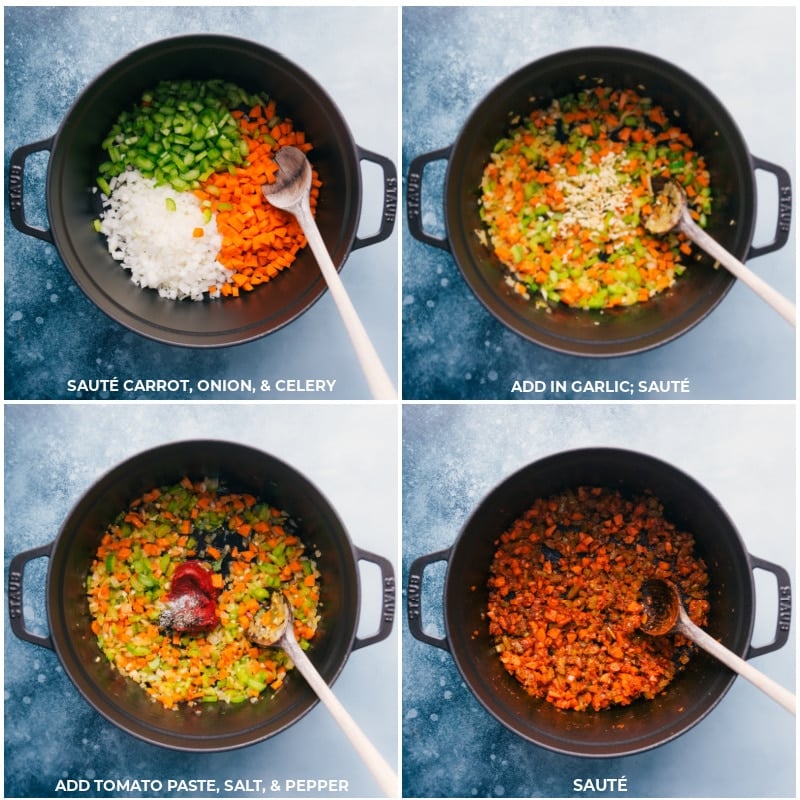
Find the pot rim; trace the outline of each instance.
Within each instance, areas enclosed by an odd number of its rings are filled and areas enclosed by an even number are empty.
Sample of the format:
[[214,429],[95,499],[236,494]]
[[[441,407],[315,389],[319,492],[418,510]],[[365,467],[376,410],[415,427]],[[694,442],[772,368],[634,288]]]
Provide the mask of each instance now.
[[[726,148],[739,165],[737,178],[745,183],[744,197],[752,200],[752,214],[746,214],[744,205],[736,221],[738,242],[734,253],[744,260],[749,251],[756,224],[756,187],[753,157],[736,122],[714,93],[684,69],[658,56],[630,48],[606,46],[587,46],[553,52],[523,66],[496,83],[477,103],[462,126],[449,151],[444,180],[444,222],[448,246],[463,278],[481,304],[495,319],[528,341],[566,355],[594,358],[603,358],[638,354],[673,341],[698,324],[719,305],[735,283],[735,278],[725,270],[716,270],[709,283],[688,305],[667,304],[667,300],[676,289],[652,299],[645,312],[632,307],[595,312],[587,311],[593,324],[609,329],[600,339],[581,316],[579,324],[584,330],[550,324],[546,313],[534,314],[517,298],[506,296],[494,272],[504,273],[493,254],[486,256],[494,267],[479,264],[474,252],[472,221],[463,219],[464,166],[475,157],[469,150],[477,134],[486,128],[486,118],[496,119],[495,107],[499,101],[548,70],[575,71],[574,84],[588,83],[591,76],[580,74],[581,64],[596,60],[607,62],[609,68],[644,64],[663,80],[670,83],[695,106],[703,97],[703,114],[726,131]],[[608,322],[622,316],[636,320],[637,330],[633,335],[625,325],[611,330]],[[576,318],[575,310],[558,307],[554,311],[565,317],[564,322]],[[640,315],[656,307],[660,308],[647,323],[640,323]],[[524,109],[506,109],[508,113]]]
[[[737,583],[726,591],[744,591],[750,596],[737,599],[737,604],[750,612],[743,620],[740,612],[736,634],[739,642],[734,649],[743,657],[758,652],[750,645],[755,619],[755,583],[752,570],[757,567],[785,571],[750,555],[740,534],[725,510],[704,486],[686,472],[659,458],[630,449],[611,447],[585,447],[556,452],[530,462],[506,476],[485,493],[468,516],[451,546],[446,550],[418,559],[425,564],[438,560],[447,560],[442,600],[445,639],[415,636],[423,641],[449,651],[463,680],[481,706],[506,728],[527,741],[555,752],[587,758],[605,758],[631,755],[653,749],[677,738],[703,720],[725,696],[736,678],[711,657],[699,652],[693,657],[703,663],[703,674],[716,672],[715,685],[679,718],[680,724],[663,724],[655,737],[648,731],[630,734],[630,740],[623,742],[598,742],[593,746],[572,736],[569,730],[545,725],[538,728],[531,721],[522,719],[495,685],[496,675],[485,672],[479,665],[488,641],[482,633],[480,641],[474,639],[472,622],[457,618],[463,609],[467,583],[476,583],[477,568],[467,575],[465,564],[483,556],[485,545],[477,557],[475,553],[476,526],[486,527],[486,518],[480,519],[482,513],[491,512],[497,531],[503,527],[504,521],[516,518],[523,509],[500,501],[498,495],[533,472],[555,466],[563,470],[593,458],[591,470],[620,458],[635,460],[625,476],[610,474],[607,480],[596,480],[597,484],[632,492],[645,490],[645,485],[636,486],[630,477],[635,466],[638,476],[642,463],[665,473],[673,496],[678,488],[691,487],[693,504],[699,499],[718,517]],[[412,612],[412,594],[418,599],[421,573],[412,565],[409,587],[409,616],[418,615],[418,608]],[[589,479],[565,476],[550,481],[564,488]],[[654,495],[664,502],[652,477],[648,476],[646,482]],[[504,673],[500,680],[514,687],[513,697],[521,696],[511,677]],[[538,486],[531,490],[531,498],[547,493],[549,489]],[[665,509],[669,519],[679,525],[671,507]],[[643,706],[645,717],[657,710],[656,706]]]
[[[110,318],[131,331],[162,344],[202,349],[234,346],[250,342],[281,329],[308,311],[327,291],[327,284],[316,269],[311,269],[311,254],[304,251],[300,254],[308,276],[278,308],[264,305],[264,286],[235,298],[224,298],[225,306],[220,309],[219,300],[171,301],[148,295],[156,291],[133,286],[136,299],[144,292],[147,300],[130,302],[116,287],[112,293],[95,267],[87,263],[88,249],[75,235],[73,227],[63,216],[69,201],[64,188],[77,120],[94,105],[96,97],[119,83],[120,75],[131,74],[135,83],[136,69],[167,52],[217,48],[269,61],[272,65],[291,75],[315,98],[320,116],[329,127],[336,144],[336,161],[346,178],[349,193],[343,202],[339,202],[341,218],[335,225],[336,240],[327,243],[337,271],[341,271],[350,253],[359,242],[357,235],[362,203],[361,158],[381,164],[381,158],[359,148],[342,112],[322,84],[301,66],[278,51],[256,41],[224,34],[192,33],[155,40],[129,51],[95,75],[79,93],[63,117],[55,134],[50,139],[36,144],[51,151],[46,172],[45,200],[50,228],[46,232],[71,276],[86,297]],[[163,304],[170,303],[170,310],[178,302],[193,303],[188,312],[178,305],[178,311],[209,316],[208,326],[176,319],[174,313],[159,311]]]
[[[142,450],[120,461],[97,477],[72,505],[52,542],[47,546],[49,558],[45,580],[45,606],[50,634],[49,645],[41,641],[35,642],[52,648],[73,685],[88,704],[105,719],[128,734],[148,743],[184,752],[221,752],[257,743],[279,734],[299,721],[320,703],[317,695],[296,676],[290,675],[298,685],[297,696],[288,708],[280,712],[279,724],[269,727],[263,724],[272,718],[269,713],[253,718],[242,728],[225,734],[209,733],[189,734],[168,730],[130,710],[126,704],[111,701],[110,692],[100,686],[76,646],[75,638],[78,634],[70,629],[68,616],[63,608],[55,608],[55,600],[64,596],[64,584],[68,581],[64,559],[75,545],[74,531],[80,521],[84,506],[93,507],[109,486],[125,477],[125,472],[142,462],[150,462],[168,452],[179,453],[194,448],[231,450],[238,458],[248,452],[253,458],[267,458],[273,467],[285,470],[304,485],[302,489],[323,505],[326,515],[338,523],[336,534],[343,557],[347,553],[346,570],[352,580],[352,594],[346,624],[348,635],[343,639],[337,634],[333,655],[319,669],[327,683],[333,684],[341,673],[358,642],[357,631],[361,608],[361,586],[358,561],[369,555],[355,547],[337,511],[311,480],[285,461],[251,445],[220,439],[187,439],[169,442]],[[97,530],[98,542],[103,531]],[[223,478],[227,470],[220,470]],[[74,537],[67,541],[70,532]]]

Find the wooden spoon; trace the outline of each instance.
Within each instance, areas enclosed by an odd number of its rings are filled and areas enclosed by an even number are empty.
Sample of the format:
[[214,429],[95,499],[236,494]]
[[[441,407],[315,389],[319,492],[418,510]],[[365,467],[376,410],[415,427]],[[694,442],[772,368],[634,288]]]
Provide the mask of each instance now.
[[294,619],[291,606],[280,591],[273,591],[269,606],[262,606],[246,630],[247,637],[255,644],[265,647],[277,646],[284,650],[299,671],[332,715],[379,784],[387,797],[395,797],[398,793],[398,779],[396,774],[346,710],[306,655],[295,638],[293,626]]
[[649,635],[658,636],[676,632],[682,634],[746,679],[793,714],[796,714],[796,700],[793,694],[759,671],[728,649],[691,621],[680,599],[677,587],[670,582],[659,579],[648,579],[641,586],[641,593],[644,610],[644,619],[640,626],[641,630]]
[[350,299],[321,236],[310,207],[309,197],[313,171],[304,153],[296,147],[288,146],[280,149],[275,156],[279,169],[273,183],[263,185],[262,191],[267,200],[275,207],[286,210],[293,214],[299,222],[335,302],[347,330],[374,399],[396,399],[396,393],[391,380],[386,372]]
[[751,289],[783,316],[791,324],[796,327],[796,313],[795,306],[725,249],[694,222],[689,211],[686,195],[682,187],[674,181],[665,180],[659,188],[656,184],[657,179],[653,179],[654,188],[657,192],[654,211],[645,221],[646,229],[655,234],[663,234],[673,230],[681,231],[697,245]]

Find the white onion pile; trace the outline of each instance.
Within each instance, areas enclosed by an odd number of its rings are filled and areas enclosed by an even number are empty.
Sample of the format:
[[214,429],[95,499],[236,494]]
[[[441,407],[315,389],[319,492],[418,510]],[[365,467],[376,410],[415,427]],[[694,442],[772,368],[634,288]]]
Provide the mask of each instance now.
[[[202,300],[207,296],[219,297],[219,287],[227,281],[232,273],[216,260],[222,244],[222,237],[217,230],[214,216],[206,222],[199,200],[189,192],[178,192],[169,186],[156,186],[154,181],[144,177],[136,170],[129,170],[110,180],[111,196],[102,196],[104,210],[100,222],[100,231],[106,236],[109,252],[126,269],[130,270],[132,280],[141,287],[156,289],[163,298]],[[192,234],[196,228],[203,228],[203,236],[196,237]],[[213,286],[217,290],[207,294]]]

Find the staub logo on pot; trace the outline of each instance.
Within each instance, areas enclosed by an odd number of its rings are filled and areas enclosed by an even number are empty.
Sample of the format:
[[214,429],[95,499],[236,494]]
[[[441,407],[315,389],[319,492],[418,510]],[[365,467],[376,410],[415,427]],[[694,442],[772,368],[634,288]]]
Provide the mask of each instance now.
[[383,583],[383,603],[384,607],[383,618],[385,622],[389,623],[393,622],[395,611],[395,596],[396,592],[394,576],[385,576]]
[[407,590],[407,612],[410,619],[415,619],[419,618],[420,614],[421,577],[416,575],[410,575]]
[[18,164],[11,164],[9,171],[9,193],[8,191],[10,209],[16,211],[22,209],[23,205],[23,170]]
[[792,601],[791,586],[788,584],[782,584],[779,588],[779,604],[778,623],[780,630],[788,632],[790,630]]
[[788,233],[791,226],[792,202],[791,187],[787,185],[781,185],[779,195],[779,208],[778,212],[779,220],[779,229],[784,233]]
[[17,619],[21,617],[22,611],[22,573],[16,570],[9,573],[8,586],[8,601],[9,615],[11,619]]

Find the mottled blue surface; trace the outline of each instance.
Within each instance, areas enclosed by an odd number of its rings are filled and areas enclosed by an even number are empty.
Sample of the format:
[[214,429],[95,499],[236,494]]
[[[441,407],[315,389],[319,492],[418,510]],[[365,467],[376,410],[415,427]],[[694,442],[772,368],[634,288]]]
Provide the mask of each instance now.
[[[223,438],[253,445],[292,465],[323,493],[342,520],[355,546],[398,562],[397,410],[392,407],[325,404],[311,406],[268,404],[252,407],[193,404],[91,404],[9,405],[5,412],[5,576],[12,556],[53,539],[75,503],[98,477],[125,459],[153,446],[182,439]],[[54,652],[20,641],[12,633],[4,613],[5,797],[54,797],[58,779],[115,780],[179,780],[216,779],[220,787],[225,780],[341,779],[350,782],[346,796],[380,796],[376,783],[324,707],[319,705],[288,730],[262,743],[227,753],[204,755],[174,752],[141,742],[102,719],[82,698],[62,669]],[[388,761],[396,765],[397,737],[399,623],[388,639],[353,652],[333,687],[337,696]],[[44,594],[46,559],[31,562],[25,574],[24,610],[28,629],[47,634]],[[375,566],[363,563],[360,636],[370,635],[378,629],[382,589]],[[116,796],[158,797],[168,793],[112,792]],[[196,791],[168,795],[198,798],[209,794]],[[246,413],[247,427],[233,423],[239,413]],[[297,796],[297,792],[269,792],[267,796]],[[247,796],[244,792],[222,792],[219,796]],[[93,790],[84,796],[109,795]]]
[[[795,176],[795,9],[789,8],[575,7],[419,7],[403,9],[403,170],[406,177],[411,158],[453,144],[473,109],[504,77],[545,55],[580,46],[620,46],[646,51],[684,68],[717,96],[737,123],[752,153],[784,167]],[[690,380],[690,399],[792,399],[795,395],[795,336],[788,324],[743,285],[737,283],[715,312],[679,340],[643,354],[598,360],[562,355],[530,343],[501,325],[472,294],[450,254],[415,239],[403,228],[403,397],[417,399],[519,399],[511,391],[514,380]],[[752,260],[749,266],[788,298],[795,298],[795,233],[781,251]],[[445,162],[435,162],[424,172],[422,218],[424,229],[437,237],[445,233],[441,198]],[[759,181],[759,213],[754,244],[771,241],[777,217],[774,183]],[[625,393],[586,393],[569,390],[545,395],[557,399],[630,398]],[[673,391],[665,396],[686,399],[685,395]]]
[[[169,36],[202,32],[234,35],[252,40],[281,53],[315,78],[337,105],[357,144],[397,162],[397,11],[391,8],[251,8],[115,7],[51,8],[5,8],[5,165],[16,148],[54,135],[75,98],[99,73],[133,49]],[[258,341],[221,350],[189,350],[146,340],[107,318],[76,286],[52,245],[19,233],[10,224],[6,210],[5,253],[5,396],[9,399],[84,399],[110,396],[103,392],[69,393],[66,384],[69,379],[127,378],[202,379],[337,379],[336,391],[322,398],[359,399],[370,395],[336,308],[328,293],[294,323]],[[398,235],[395,231],[388,240],[352,252],[340,275],[390,375],[398,374]],[[25,207],[28,223],[48,228],[44,198],[46,153],[30,157],[26,167]],[[377,231],[383,192],[378,170],[365,163],[360,234],[365,237]],[[161,392],[117,392],[112,398],[186,398],[185,390]],[[234,391],[217,391],[201,395],[205,398],[253,397]],[[286,392],[279,399],[308,398],[307,394]]]
[[[407,404],[403,410],[403,561],[404,587],[414,558],[451,547],[471,512],[493,488],[523,466],[553,453],[584,447],[619,447],[642,452],[666,461],[694,478],[714,496],[733,521],[749,552],[785,567],[795,577],[795,410],[793,405],[569,404]],[[493,719],[467,688],[450,654],[411,637],[405,624],[403,631],[403,693],[402,727],[404,794],[411,797],[574,797],[573,780],[627,778],[627,792],[584,793],[588,796],[666,797],[795,797],[795,719],[787,712],[740,677],[708,717],[679,739],[647,753],[616,759],[581,759],[557,754],[525,742]],[[446,565],[437,562],[425,571],[422,594],[423,628],[434,637],[444,636],[441,596]],[[775,580],[756,571],[757,612],[753,644],[762,644],[773,640],[777,610]],[[753,665],[789,689],[795,686],[796,635],[792,632],[785,647],[752,660]]]

